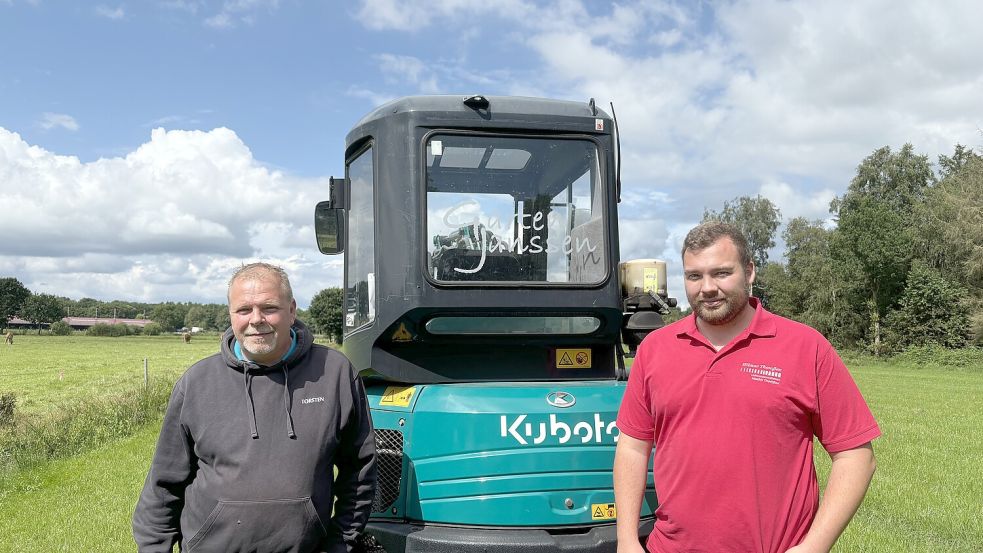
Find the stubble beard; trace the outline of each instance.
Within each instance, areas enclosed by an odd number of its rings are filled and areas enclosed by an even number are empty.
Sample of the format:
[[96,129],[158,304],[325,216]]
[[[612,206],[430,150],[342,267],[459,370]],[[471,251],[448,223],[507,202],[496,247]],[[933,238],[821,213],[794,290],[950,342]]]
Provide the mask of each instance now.
[[274,351],[277,341],[278,336],[276,330],[270,329],[273,333],[261,336],[251,335],[246,335],[242,341],[241,346],[247,352],[252,355],[266,355]]
[[[698,317],[703,321],[711,325],[724,325],[729,323],[736,319],[748,302],[750,296],[746,291],[740,290],[729,295],[725,294],[714,298],[701,298],[696,304],[696,312]],[[723,303],[718,307],[714,308],[709,308],[704,305],[703,301],[722,300]]]

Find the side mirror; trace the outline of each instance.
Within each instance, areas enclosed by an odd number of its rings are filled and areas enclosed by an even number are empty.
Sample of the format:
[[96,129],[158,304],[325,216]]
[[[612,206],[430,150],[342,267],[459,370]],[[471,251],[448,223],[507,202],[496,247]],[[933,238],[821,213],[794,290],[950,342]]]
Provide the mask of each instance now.
[[317,245],[322,254],[337,254],[344,252],[345,234],[345,209],[331,207],[333,202],[323,201],[316,204],[314,222]]

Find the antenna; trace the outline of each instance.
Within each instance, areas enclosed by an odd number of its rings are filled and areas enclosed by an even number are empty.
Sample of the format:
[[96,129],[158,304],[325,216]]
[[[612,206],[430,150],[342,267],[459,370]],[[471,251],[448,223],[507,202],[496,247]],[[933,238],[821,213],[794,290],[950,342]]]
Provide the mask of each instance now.
[[613,104],[613,102],[610,102],[612,116],[614,127],[613,131],[616,151],[615,156],[616,187],[617,189],[617,202],[621,203],[621,162],[620,139],[620,135],[617,118]]

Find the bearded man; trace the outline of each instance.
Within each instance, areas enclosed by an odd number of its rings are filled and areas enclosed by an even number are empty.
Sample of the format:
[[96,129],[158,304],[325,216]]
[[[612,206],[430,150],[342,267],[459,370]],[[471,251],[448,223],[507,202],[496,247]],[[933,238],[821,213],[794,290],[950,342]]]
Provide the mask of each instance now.
[[229,283],[228,296],[231,327],[222,338],[221,352],[196,363],[175,383],[149,473],[133,517],[133,534],[140,552],[170,552],[176,543],[182,551],[205,552],[264,551],[341,553],[356,550],[371,509],[376,474],[374,437],[364,388],[348,359],[342,353],[313,343],[312,332],[296,316],[296,305],[287,275],[281,268],[257,262],[238,269]]
[[[871,442],[881,432],[846,367],[827,340],[811,327],[769,313],[749,294],[756,273],[745,238],[734,225],[710,221],[691,230],[683,243],[682,258],[686,293],[693,315],[653,332],[639,345],[617,421],[620,432],[614,467],[619,552],[644,552],[636,531],[653,447],[652,470],[658,501],[654,529],[644,545],[650,553],[807,553],[829,551],[861,504],[876,467]],[[813,460],[814,435],[832,458],[832,467],[821,503]]]

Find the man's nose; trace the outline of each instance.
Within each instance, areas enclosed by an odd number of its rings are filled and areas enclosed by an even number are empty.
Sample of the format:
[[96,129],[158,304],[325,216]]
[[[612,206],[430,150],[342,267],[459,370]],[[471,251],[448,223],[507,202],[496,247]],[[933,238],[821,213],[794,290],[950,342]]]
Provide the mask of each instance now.
[[702,294],[710,296],[715,295],[717,292],[718,288],[715,281],[712,277],[708,275],[703,278],[701,282],[701,286],[700,290]]
[[264,323],[264,317],[261,309],[255,307],[251,312],[249,323],[252,325],[258,325]]

